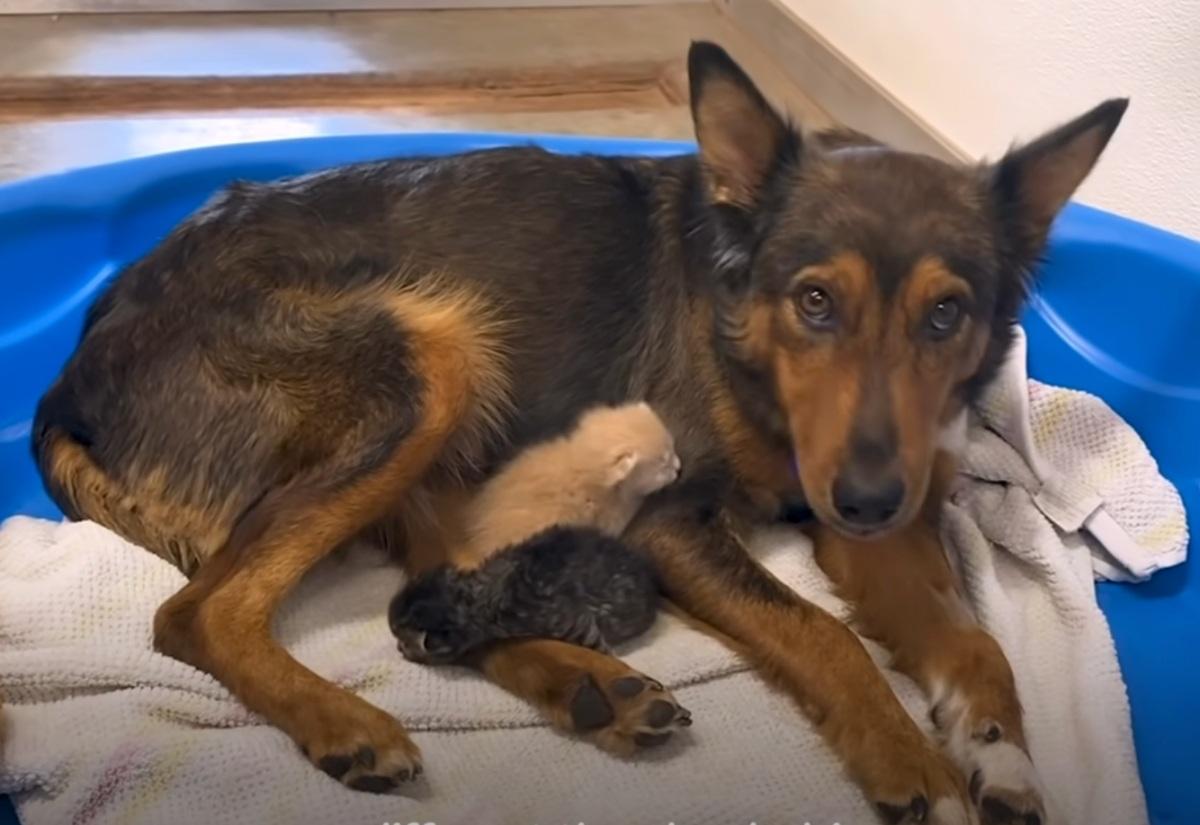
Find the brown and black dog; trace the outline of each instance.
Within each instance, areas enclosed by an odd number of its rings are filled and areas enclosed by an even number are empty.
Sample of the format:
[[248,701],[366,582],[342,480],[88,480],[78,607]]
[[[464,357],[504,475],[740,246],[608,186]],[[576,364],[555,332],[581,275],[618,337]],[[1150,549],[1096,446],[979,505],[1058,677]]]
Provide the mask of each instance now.
[[[93,519],[181,565],[193,578],[157,613],[157,648],[213,674],[248,706],[288,733],[313,763],[356,789],[384,790],[419,771],[419,753],[400,722],[300,665],[271,638],[271,614],[305,572],[342,543],[368,532],[405,549],[412,569],[437,561],[457,502],[519,446],[565,430],[587,407],[646,398],[675,432],[684,478],[645,507],[628,538],[655,561],[673,602],[735,643],[771,681],[791,695],[889,822],[1039,822],[1043,815],[1010,668],[998,646],[971,621],[936,537],[936,519],[969,403],[996,370],[1052,220],[1090,170],[1123,116],[1125,100],[1113,100],[989,165],[954,165],[842,135],[803,137],[775,113],[746,76],[718,46],[696,43],[688,56],[698,155],[659,159],[556,156],[530,147],[356,165],[273,184],[233,184],[119,277],[89,313],[80,345],[38,408],[33,446],[50,493],[70,517]],[[662,741],[685,716],[662,686],[606,654],[552,640],[501,642],[478,661],[484,675],[539,707],[551,722],[621,754]],[[819,562],[856,609],[856,619],[933,698],[941,743],[931,743],[905,711],[853,632],[773,579],[745,550],[742,531],[800,503],[814,511]]]

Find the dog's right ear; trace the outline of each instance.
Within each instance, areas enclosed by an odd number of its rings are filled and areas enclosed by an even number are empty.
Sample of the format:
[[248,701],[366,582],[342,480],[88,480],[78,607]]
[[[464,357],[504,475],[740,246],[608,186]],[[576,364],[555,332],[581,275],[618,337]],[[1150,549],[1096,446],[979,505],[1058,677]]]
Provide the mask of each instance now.
[[709,201],[750,211],[757,205],[770,175],[782,162],[797,157],[800,141],[798,135],[772,108],[752,81],[724,49],[710,42],[693,42],[688,53],[688,70],[693,121]]

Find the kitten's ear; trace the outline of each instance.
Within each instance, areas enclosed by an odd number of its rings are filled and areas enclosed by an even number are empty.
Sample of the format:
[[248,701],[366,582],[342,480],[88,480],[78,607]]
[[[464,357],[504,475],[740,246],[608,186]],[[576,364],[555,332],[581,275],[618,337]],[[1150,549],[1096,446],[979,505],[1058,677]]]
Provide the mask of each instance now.
[[752,81],[724,49],[710,42],[693,42],[688,53],[688,70],[693,121],[709,201],[749,210],[757,205],[771,173],[783,159],[797,156],[800,142],[798,136],[772,108]]
[[628,478],[639,461],[639,457],[636,451],[631,450],[627,450],[618,454],[611,466],[609,472],[609,482],[610,486],[616,486],[624,482]]
[[1039,255],[1054,219],[1089,173],[1120,123],[1128,105],[1128,99],[1110,99],[1085,114],[1023,146],[1013,149],[991,168],[991,189],[1007,234],[1015,244],[1019,255],[1028,257]]

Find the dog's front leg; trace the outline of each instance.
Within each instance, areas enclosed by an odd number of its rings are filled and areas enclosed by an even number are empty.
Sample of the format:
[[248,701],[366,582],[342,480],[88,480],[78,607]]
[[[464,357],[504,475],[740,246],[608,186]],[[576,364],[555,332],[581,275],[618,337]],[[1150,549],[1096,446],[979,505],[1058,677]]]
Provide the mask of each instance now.
[[635,670],[610,654],[558,640],[529,638],[495,642],[478,654],[474,663],[491,681],[535,706],[552,725],[565,732],[576,734],[617,755],[630,757],[642,749],[666,743],[677,729],[691,725],[691,716],[658,681]]
[[789,694],[833,747],[852,776],[888,823],[927,823],[945,825],[975,822],[962,774],[921,731],[902,706],[859,640],[847,627],[779,582],[749,555],[723,510],[682,503],[656,505],[642,514],[626,535],[630,542],[654,558],[668,595],[678,606],[731,639],[762,673]]
[[893,666],[921,685],[933,704],[932,718],[945,742],[946,750],[970,779],[968,787],[985,825],[1039,825],[1045,818],[1041,790],[1027,749],[1020,705],[1011,668],[998,643],[976,624],[961,596],[932,521],[925,517],[886,539],[868,542],[850,540],[823,526],[813,530],[818,563],[854,608],[854,622],[865,636],[876,639],[893,653]]

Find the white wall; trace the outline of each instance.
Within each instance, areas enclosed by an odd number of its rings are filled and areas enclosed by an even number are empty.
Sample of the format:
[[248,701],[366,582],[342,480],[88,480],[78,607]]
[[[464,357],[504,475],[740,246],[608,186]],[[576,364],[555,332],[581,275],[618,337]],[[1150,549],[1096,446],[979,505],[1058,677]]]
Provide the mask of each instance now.
[[797,15],[909,108],[970,155],[996,157],[1015,137],[1029,138],[1111,96],[1130,96],[1133,100],[1123,123],[1097,169],[1080,192],[1079,200],[1200,239],[1200,0],[816,0],[782,0]]

